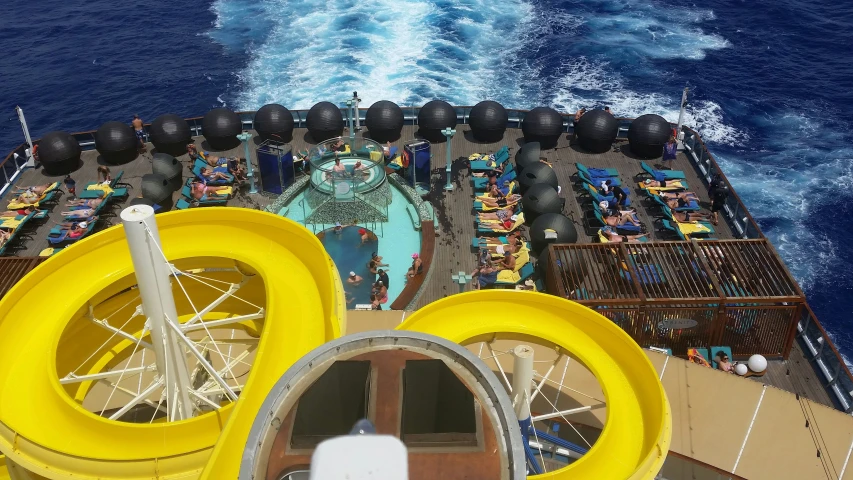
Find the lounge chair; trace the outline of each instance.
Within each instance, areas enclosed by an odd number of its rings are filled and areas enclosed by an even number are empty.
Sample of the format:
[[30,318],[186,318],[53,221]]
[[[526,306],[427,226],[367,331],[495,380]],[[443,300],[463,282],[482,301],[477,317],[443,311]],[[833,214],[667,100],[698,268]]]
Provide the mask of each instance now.
[[641,167],[644,171],[639,175],[648,174],[657,181],[685,179],[686,177],[684,171],[674,170],[658,170],[651,167],[643,161],[641,161]]
[[662,218],[661,223],[665,229],[675,232],[681,240],[688,240],[692,238],[708,240],[714,239],[706,236],[716,233],[712,224],[705,222],[697,222],[683,223],[671,221]]
[[[470,171],[486,171],[491,170],[498,166],[503,165],[510,158],[508,146],[504,146],[495,153],[494,163],[488,160],[476,159],[484,157],[482,155],[476,154],[469,156],[469,167]],[[474,155],[478,155],[473,160]]]
[[582,181],[591,185],[597,189],[601,184],[601,183],[609,180],[613,186],[621,186],[621,182],[618,178],[614,177],[596,177],[588,175],[582,171],[578,171],[578,176]]
[[[688,212],[697,211],[701,209],[701,208],[697,200],[690,200],[687,206],[679,207],[672,209],[679,212]],[[658,195],[650,194],[650,198],[664,209],[671,209],[665,201]]]
[[[509,181],[515,180],[517,175],[517,171],[512,167],[512,164],[509,164],[506,170],[497,179],[497,184],[501,185]],[[472,177],[471,179],[473,187],[476,189],[483,189],[487,187],[489,181],[489,177]]]
[[222,206],[226,205],[230,195],[220,197],[216,196],[205,196],[198,200],[193,197],[189,183],[182,188],[181,193],[187,200],[190,203],[207,206]]
[[502,223],[494,222],[496,223],[484,223],[478,224],[477,230],[478,234],[486,234],[509,233],[514,231],[524,224],[524,213],[519,213],[510,228],[506,228]]
[[69,230],[55,228],[50,231],[47,238],[50,244],[54,245],[69,242],[67,243],[75,242],[87,236],[93,232],[97,218],[95,217],[91,217],[87,219],[78,219],[73,222],[79,223],[86,222],[87,224],[85,230],[81,236],[73,238],[69,236]]
[[107,195],[111,194],[111,198],[118,199],[125,198],[129,195],[128,188],[113,188],[110,186],[105,186],[102,184],[93,184],[93,186],[87,187],[87,189],[79,192],[76,196],[79,199],[91,199],[106,198]]
[[498,272],[497,281],[493,284],[498,285],[517,285],[525,281],[532,276],[535,270],[532,263],[528,262],[523,265],[518,271],[513,271],[505,270]]
[[578,170],[584,172],[587,176],[591,177],[608,178],[618,177],[619,175],[618,171],[613,168],[606,168],[602,169],[598,168],[589,168],[582,164],[577,161],[575,164]]
[[[608,238],[603,232],[604,228],[603,227],[597,231],[597,233],[600,243],[611,243]],[[643,237],[637,242],[644,243],[649,242],[649,238],[647,237]]]
[[[504,194],[502,195],[508,195],[514,192],[518,187],[518,182],[514,180],[509,182],[509,184],[504,186],[499,186],[499,190]],[[479,196],[485,194],[486,192],[485,188],[478,188],[474,187],[474,195]]]
[[[617,234],[619,230],[623,230],[628,232],[637,233],[642,231],[642,226],[634,225],[630,223],[626,223],[626,224],[611,228],[617,228]],[[608,226],[604,218],[599,209],[596,207],[593,209],[594,217],[600,224],[600,226]]]
[[[124,172],[123,170],[117,173],[115,177],[113,177],[109,184],[112,189],[116,189],[118,185],[130,185],[125,182],[119,182],[123,176]],[[104,182],[88,182],[81,190],[88,190],[90,186],[102,184]]]
[[623,264],[623,269],[619,272],[621,278],[627,281],[632,281],[632,275],[633,271],[637,272],[638,281],[643,285],[658,284],[666,283],[666,279],[663,271],[658,265],[646,264],[637,264],[632,261],[633,270]]
[[693,347],[688,349],[687,353],[688,355],[688,359],[693,363],[709,367],[711,367],[709,360],[709,354],[707,348],[699,348]]
[[[57,181],[52,183],[48,187],[42,194],[43,195],[54,190],[58,189],[62,182]],[[12,195],[19,195],[31,187],[17,187],[12,190]]]
[[[582,187],[586,193],[590,195],[596,203],[600,203],[602,201],[612,202],[616,200],[614,195],[601,195],[594,187],[589,184],[584,182]],[[631,202],[630,198],[626,192],[625,206],[630,206]]]
[[32,207],[37,208],[43,204],[49,202],[58,198],[59,192],[58,190],[52,190],[44,193],[35,203],[29,204],[22,203],[12,200],[7,206],[7,210],[15,210],[24,209],[28,207]]
[[[487,212],[497,210],[501,208],[506,208],[504,207],[492,207],[486,206],[479,200],[474,200],[473,204],[473,208],[478,211]],[[518,200],[514,202],[508,202],[506,206],[514,206],[518,204]]]

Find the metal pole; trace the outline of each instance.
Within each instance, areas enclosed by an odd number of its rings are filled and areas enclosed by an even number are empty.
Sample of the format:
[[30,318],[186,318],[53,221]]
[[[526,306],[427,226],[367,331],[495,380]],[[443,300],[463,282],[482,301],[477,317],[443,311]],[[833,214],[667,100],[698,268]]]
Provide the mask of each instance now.
[[347,109],[347,118],[349,131],[350,143],[352,145],[354,140],[355,134],[354,126],[352,109],[353,105],[353,100],[348,100],[345,102],[348,108]]
[[179,329],[177,311],[171,289],[170,270],[166,260],[161,253],[159,234],[152,207],[145,205],[136,205],[124,209],[120,214],[124,228],[139,289],[143,312],[147,318],[158,372],[164,380],[170,420],[187,419],[193,417],[193,406],[189,399],[190,377],[184,348],[180,346],[174,333],[167,324],[172,323]]
[[35,160],[32,153],[33,145],[26,120],[24,114],[23,110],[18,106],[16,106],[16,111],[20,122],[22,127],[23,132],[26,142],[30,146],[26,153],[27,155],[27,166],[35,166]]
[[689,88],[685,86],[681,100],[680,108],[676,131],[678,143],[680,148],[678,149],[683,149],[682,143],[684,135],[682,131],[683,122],[686,108]]
[[444,189],[447,191],[452,191],[454,188],[451,182],[452,161],[451,156],[451,146],[452,138],[456,131],[455,129],[446,128],[440,132],[446,137],[446,174],[447,180]]
[[534,351],[532,347],[525,345],[518,345],[511,351],[514,358],[513,370],[512,393],[512,401],[515,412],[519,421],[529,420],[530,416],[530,403],[533,378],[533,358]]
[[252,161],[250,154],[249,141],[252,137],[252,135],[245,131],[241,134],[237,135],[237,138],[243,142],[245,155],[247,164],[247,179],[249,183],[250,187],[250,194],[256,194],[258,193],[254,176]]
[[357,91],[353,91],[353,96],[354,108],[355,128],[356,132],[361,130],[360,124],[359,105],[361,99],[357,96]]

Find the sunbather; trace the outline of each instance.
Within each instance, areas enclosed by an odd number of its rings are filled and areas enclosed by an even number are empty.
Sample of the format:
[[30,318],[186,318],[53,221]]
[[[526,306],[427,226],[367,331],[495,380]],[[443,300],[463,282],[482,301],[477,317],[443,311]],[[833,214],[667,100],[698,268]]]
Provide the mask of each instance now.
[[39,194],[32,190],[28,189],[19,195],[14,201],[15,202],[26,205],[35,205],[41,200],[42,194]]
[[86,233],[91,222],[95,222],[99,217],[92,217],[86,220],[88,221],[78,222],[65,222],[57,226],[58,229],[63,230],[67,230],[68,232],[67,237],[73,239],[82,237]]
[[641,224],[636,217],[636,212],[629,210],[616,210],[609,208],[608,202],[602,201],[599,205],[602,215],[607,225],[612,226],[621,226],[630,223],[636,226],[641,226]]
[[[672,218],[677,222],[683,223],[697,221],[707,221],[711,220],[711,216],[705,213],[691,212],[682,212],[672,211]],[[678,202],[674,200],[673,202]]]
[[199,153],[195,145],[193,144],[187,144],[187,150],[188,154],[191,160],[195,160],[199,159],[205,162],[212,167],[215,167],[224,165],[228,162],[229,158],[225,157],[221,157],[207,154],[207,152],[203,155]]
[[341,152],[345,151],[346,147],[346,146],[343,140],[338,140],[338,141],[331,145],[330,149],[335,152]]
[[482,222],[491,220],[494,221],[498,221],[502,222],[509,221],[515,213],[513,207],[508,207],[500,209],[494,212],[478,213],[478,221]]
[[200,170],[200,177],[208,182],[212,182],[220,180],[229,181],[231,180],[231,177],[224,173],[212,170],[213,169],[205,167]]
[[728,356],[724,351],[719,351],[715,357],[715,360],[717,364],[717,368],[722,371],[729,373],[734,373],[734,366],[730,360]]
[[489,265],[485,265],[475,270],[471,273],[472,281],[472,287],[477,290],[484,286],[490,285],[495,283],[497,279],[498,270]]
[[675,199],[680,199],[688,202],[692,200],[699,200],[699,197],[693,192],[684,192],[674,193],[662,192],[658,194],[667,201]]
[[412,255],[413,260],[412,265],[407,272],[407,277],[412,278],[416,275],[423,273],[423,268],[422,261],[417,252]]
[[196,200],[202,200],[210,196],[222,198],[227,198],[227,194],[218,193],[225,190],[230,187],[221,187],[207,186],[200,182],[195,182],[192,184],[191,193],[192,197]]
[[67,218],[76,219],[82,219],[87,218],[95,214],[95,209],[81,209],[79,210],[74,210],[60,213]]
[[101,165],[97,167],[98,179],[98,183],[110,184],[112,180],[110,171],[109,167]]
[[0,229],[0,247],[2,247],[8,241],[11,236],[11,233],[6,231],[5,229]]
[[0,212],[0,217],[16,217],[20,215],[28,215],[34,212],[40,212],[40,211],[31,206],[26,207],[26,208],[8,211]]
[[498,264],[498,270],[514,270],[516,266],[516,260],[514,256],[510,253],[506,253],[503,258]]
[[66,205],[68,207],[73,207],[96,208],[105,200],[101,198],[96,199],[90,199],[88,200],[84,199],[72,200],[67,202]]
[[239,183],[247,179],[246,172],[248,171],[244,165],[247,159],[243,158],[231,157],[227,159],[227,163],[229,174],[230,172]]
[[348,278],[346,280],[347,283],[356,286],[361,284],[364,278],[358,275],[353,271],[351,271]]
[[50,184],[32,186],[20,188],[15,190],[15,192],[19,192],[22,194],[26,192],[31,192],[39,196],[43,195],[45,193],[56,186],[54,183],[49,183]]
[[659,181],[652,179],[647,179],[643,182],[645,187],[660,188],[664,188],[683,187],[682,180],[665,180]]
[[493,208],[501,208],[505,207],[509,204],[514,204],[521,200],[521,195],[517,194],[511,194],[504,197],[496,198],[481,196],[476,198],[486,207]]
[[641,243],[643,238],[648,237],[648,234],[634,235],[619,235],[609,226],[607,227],[603,227],[601,231],[610,243]]

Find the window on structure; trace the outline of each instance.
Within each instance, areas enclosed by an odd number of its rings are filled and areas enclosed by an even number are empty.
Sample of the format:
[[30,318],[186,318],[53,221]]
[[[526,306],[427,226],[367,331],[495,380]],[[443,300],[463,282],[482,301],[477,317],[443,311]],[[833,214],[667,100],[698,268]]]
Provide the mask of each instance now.
[[409,446],[425,447],[436,446],[444,447],[455,446],[477,446],[477,424],[474,397],[466,385],[440,360],[411,360],[406,362],[403,374],[403,390],[401,440]]
[[291,447],[297,449],[313,448],[323,440],[336,436],[348,434],[358,419],[368,418],[370,370],[370,361],[337,361],[312,384],[299,399],[293,424],[291,439]]

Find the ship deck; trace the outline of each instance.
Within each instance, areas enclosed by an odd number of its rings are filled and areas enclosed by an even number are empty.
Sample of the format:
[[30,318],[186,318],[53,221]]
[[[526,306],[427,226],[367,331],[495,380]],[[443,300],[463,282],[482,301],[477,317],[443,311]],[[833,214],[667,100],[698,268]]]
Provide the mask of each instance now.
[[[513,157],[523,142],[521,129],[508,129],[502,142],[489,144],[475,141],[465,125],[459,125],[452,143],[451,157],[454,161],[451,171],[452,192],[446,192],[442,188],[446,181],[445,144],[434,145],[432,152],[432,189],[427,198],[434,207],[437,219],[435,246],[430,269],[427,274],[422,288],[412,306],[413,310],[459,291],[459,285],[450,276],[461,271],[469,273],[476,267],[476,256],[470,246],[476,232],[472,210],[473,190],[465,161],[471,153],[492,153],[507,144]],[[637,174],[641,171],[639,160],[631,154],[625,141],[618,141],[613,150],[602,154],[591,154],[569,144],[568,135],[560,137],[557,148],[543,151],[541,155],[551,163],[558,177],[566,203],[564,212],[576,225],[580,243],[596,242],[595,231],[584,224],[584,207],[592,202],[580,194],[580,189],[575,185],[576,161],[593,168],[616,168],[623,185],[629,187],[631,199],[652,240],[675,240],[673,232],[658,231],[661,212],[642,197],[637,187]],[[788,362],[772,361],[766,375],[757,380],[800,395],[830,407],[833,403],[796,341]],[[113,176],[123,170],[122,182],[126,182],[130,188],[130,198],[114,202],[100,218],[97,228],[102,229],[119,222],[118,213],[135,197],[141,195],[140,186],[142,176],[151,172],[151,154],[147,153],[124,165],[110,166]],[[42,207],[50,211],[48,219],[26,225],[14,255],[34,257],[49,246],[47,240],[48,231],[61,220],[67,193],[54,203]],[[684,171],[691,190],[699,196],[704,211],[710,205],[706,187],[695,165],[681,152],[671,168]],[[96,150],[83,152],[83,166],[72,174],[79,187],[97,180],[96,168],[100,161]],[[244,186],[228,204],[232,206],[261,209],[272,203],[275,197],[267,194],[249,194]],[[63,179],[44,175],[41,169],[30,169],[23,172],[17,184],[22,186],[43,184]],[[309,145],[305,129],[296,129],[292,143],[293,150],[305,150]],[[735,238],[731,226],[722,221],[717,227],[715,237],[721,239]],[[406,125],[398,145],[414,136],[417,127]],[[233,150],[217,153],[223,156],[245,156],[241,145]],[[202,137],[195,137],[195,143],[203,148],[207,147]],[[254,149],[250,149],[251,160],[257,165]],[[179,158],[186,166],[189,162],[185,154]],[[190,171],[185,169],[185,178],[189,177]],[[660,162],[646,161],[653,166]]]

